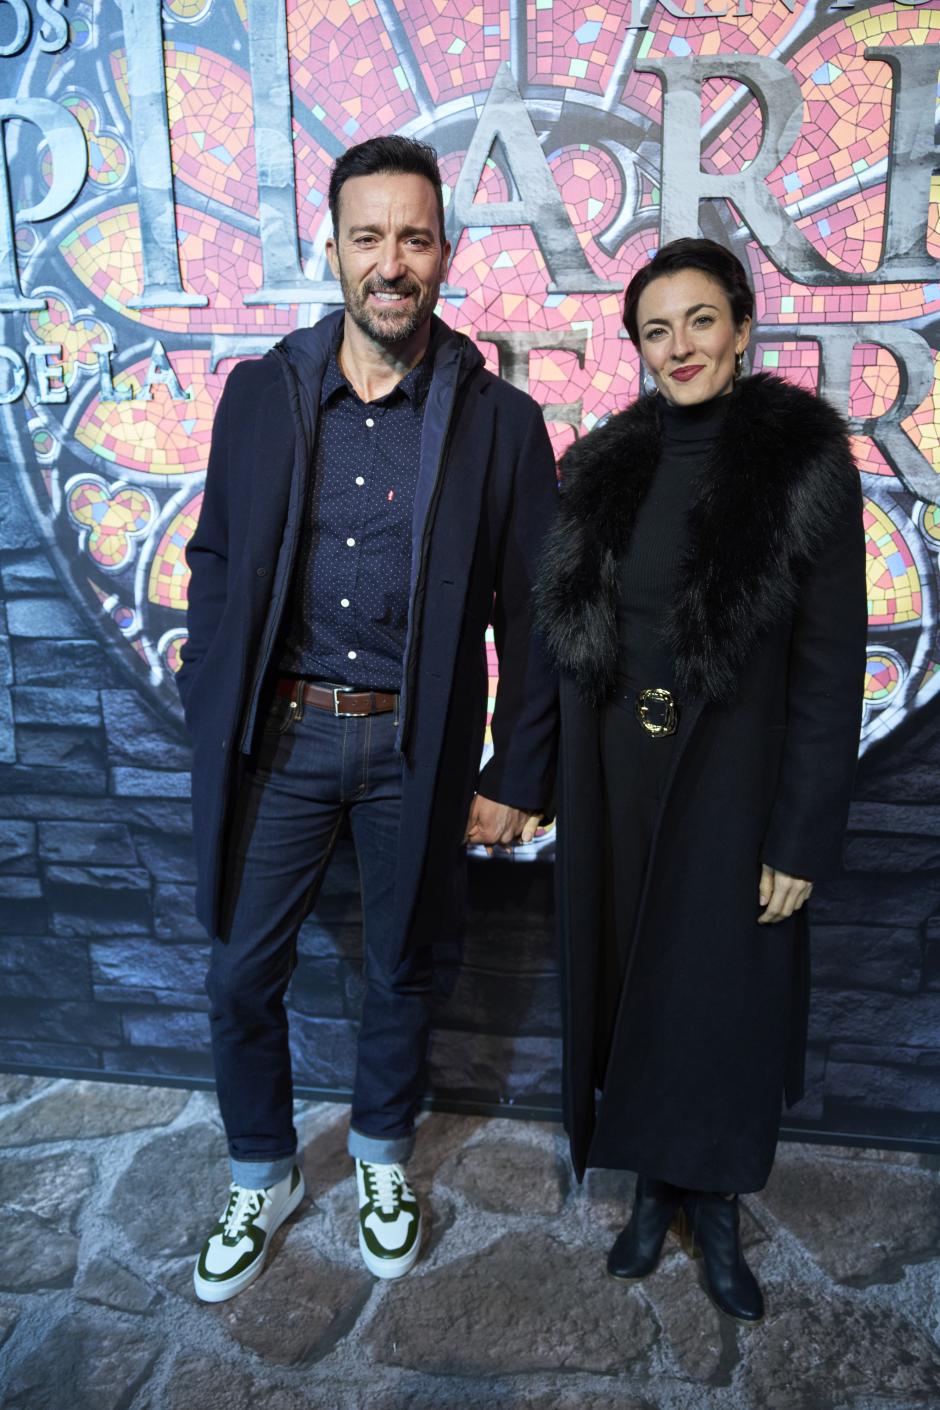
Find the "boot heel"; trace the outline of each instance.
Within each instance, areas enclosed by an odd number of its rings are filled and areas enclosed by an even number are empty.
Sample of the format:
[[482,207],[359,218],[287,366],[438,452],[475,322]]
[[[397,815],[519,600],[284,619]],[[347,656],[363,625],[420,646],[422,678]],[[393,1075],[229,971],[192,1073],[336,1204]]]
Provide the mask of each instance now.
[[695,1235],[687,1214],[684,1208],[680,1208],[673,1224],[673,1228],[679,1239],[681,1247],[688,1257],[692,1259],[700,1259],[702,1255],[702,1248],[696,1243]]

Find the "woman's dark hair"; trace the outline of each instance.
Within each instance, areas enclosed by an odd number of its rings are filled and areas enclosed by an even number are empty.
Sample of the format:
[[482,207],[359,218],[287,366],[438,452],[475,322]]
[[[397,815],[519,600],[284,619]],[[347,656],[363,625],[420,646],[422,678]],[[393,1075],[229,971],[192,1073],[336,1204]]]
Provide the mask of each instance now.
[[728,299],[734,324],[737,328],[749,317],[753,316],[754,300],[745,269],[740,260],[725,247],[710,239],[684,237],[672,241],[659,249],[653,258],[634,275],[627,287],[624,301],[623,322],[632,343],[637,344],[639,340],[637,314],[638,304],[643,291],[657,278],[673,275],[687,269],[696,269],[709,276],[722,287]]
[[338,234],[339,197],[343,185],[351,178],[381,174],[415,174],[426,178],[434,188],[438,208],[441,244],[445,239],[445,227],[442,186],[436,150],[430,145],[398,135],[388,135],[370,139],[349,149],[337,160],[332,169],[329,183],[328,200],[334,231]]

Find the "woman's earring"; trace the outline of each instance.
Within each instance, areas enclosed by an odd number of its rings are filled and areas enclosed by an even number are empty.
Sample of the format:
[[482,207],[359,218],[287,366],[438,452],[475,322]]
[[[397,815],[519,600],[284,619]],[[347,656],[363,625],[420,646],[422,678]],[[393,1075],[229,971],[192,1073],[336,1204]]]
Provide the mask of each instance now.
[[648,395],[655,395],[659,389],[649,370],[644,368],[644,373],[642,383],[644,393]]
[[745,363],[744,356],[744,351],[737,353],[735,357],[734,372],[734,376],[735,380],[739,379],[744,373],[744,367]]

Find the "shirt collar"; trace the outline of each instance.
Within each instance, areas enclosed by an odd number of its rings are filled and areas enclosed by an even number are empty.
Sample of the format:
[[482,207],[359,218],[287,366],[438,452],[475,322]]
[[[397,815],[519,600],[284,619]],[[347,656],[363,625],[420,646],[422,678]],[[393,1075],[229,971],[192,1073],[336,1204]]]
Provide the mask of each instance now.
[[[379,400],[380,405],[401,392],[416,409],[422,405],[429,390],[433,374],[433,351],[430,344],[424,356],[387,395]],[[339,340],[333,349],[321,385],[319,403],[322,407],[339,392],[352,393],[352,388],[339,367]]]

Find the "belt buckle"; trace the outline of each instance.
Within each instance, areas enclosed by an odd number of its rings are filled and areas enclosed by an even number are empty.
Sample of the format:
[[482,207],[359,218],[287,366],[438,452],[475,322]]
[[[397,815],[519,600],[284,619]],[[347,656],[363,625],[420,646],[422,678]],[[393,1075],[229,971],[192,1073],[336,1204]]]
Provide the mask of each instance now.
[[[677,712],[675,703],[670,691],[659,687],[645,689],[637,693],[634,709],[635,716],[643,729],[652,737],[666,737],[675,733],[677,725]],[[663,705],[664,715],[661,723],[650,719],[650,705]]]
[[340,694],[348,694],[353,693],[353,687],[345,686],[335,686],[331,686],[333,699],[333,712],[335,717],[339,717],[341,713],[339,709],[339,703],[338,698]]

